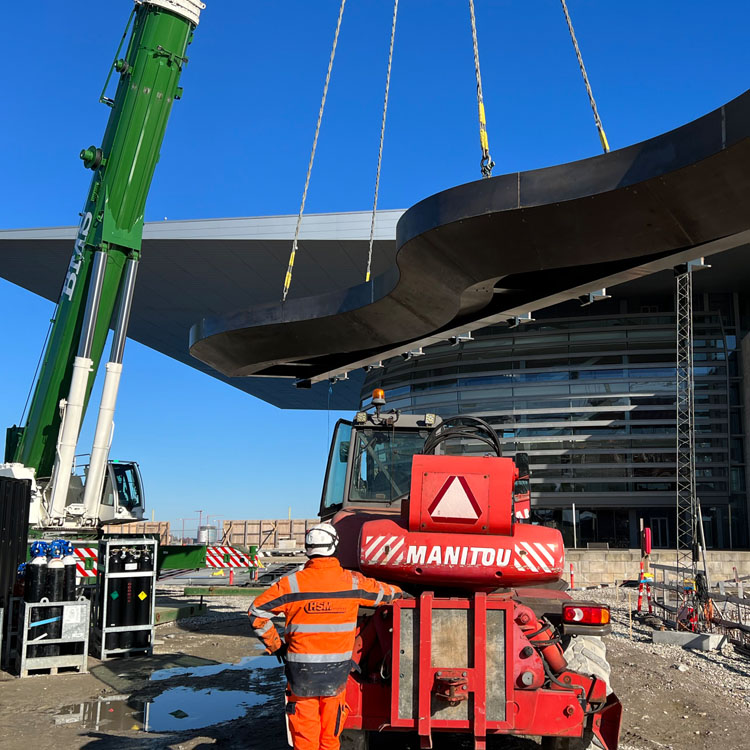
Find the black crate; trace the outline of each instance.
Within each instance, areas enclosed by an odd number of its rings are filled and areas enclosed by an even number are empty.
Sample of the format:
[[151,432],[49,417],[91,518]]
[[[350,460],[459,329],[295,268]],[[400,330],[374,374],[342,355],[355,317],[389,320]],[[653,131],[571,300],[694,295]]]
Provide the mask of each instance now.
[[30,480],[23,480],[0,476],[0,606],[6,609],[16,577],[17,566],[26,560],[29,512],[30,508],[31,484]]

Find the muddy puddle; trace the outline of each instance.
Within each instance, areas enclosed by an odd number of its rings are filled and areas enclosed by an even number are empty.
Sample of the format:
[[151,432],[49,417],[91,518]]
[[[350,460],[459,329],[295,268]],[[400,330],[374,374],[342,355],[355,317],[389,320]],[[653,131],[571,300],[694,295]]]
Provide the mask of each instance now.
[[109,695],[96,700],[66,706],[55,713],[55,724],[77,724],[81,729],[106,732],[119,731],[169,732],[192,730],[211,726],[246,716],[251,710],[278,704],[284,685],[283,675],[275,656],[245,657],[238,663],[214,664],[156,670],[143,688],[129,695]]

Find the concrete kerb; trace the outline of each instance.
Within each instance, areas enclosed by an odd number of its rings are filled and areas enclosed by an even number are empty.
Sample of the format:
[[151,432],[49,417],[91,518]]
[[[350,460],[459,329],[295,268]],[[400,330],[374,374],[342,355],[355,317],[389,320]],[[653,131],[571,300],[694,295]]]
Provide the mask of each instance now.
[[708,651],[719,650],[726,642],[726,636],[720,634],[698,633],[668,630],[661,631],[657,630],[652,632],[652,642],[655,644],[661,644],[678,645],[684,648],[689,648],[704,651]]

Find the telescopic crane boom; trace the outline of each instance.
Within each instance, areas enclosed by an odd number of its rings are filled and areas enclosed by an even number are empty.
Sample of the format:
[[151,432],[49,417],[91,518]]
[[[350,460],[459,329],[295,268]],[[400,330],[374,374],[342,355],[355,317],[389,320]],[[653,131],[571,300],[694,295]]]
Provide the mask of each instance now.
[[[145,205],[173,102],[181,97],[180,76],[187,61],[186,52],[205,4],[196,0],[137,0],[107,80],[114,74],[120,78],[113,99],[102,93],[100,100],[112,109],[101,145],[82,149],[80,156],[86,168],[94,171],[82,214],[72,256],[64,281],[25,426],[8,428],[6,446],[6,464],[0,465],[0,473],[31,478],[35,485],[35,506],[30,517],[40,526],[94,526],[100,521],[132,520],[143,516],[137,464],[107,463],[126,332],[141,247]],[[115,328],[112,350],[106,371],[103,396],[83,496],[70,485],[79,433],[110,327]],[[102,519],[99,512],[107,474],[119,503]],[[125,55],[119,55],[128,37]]]

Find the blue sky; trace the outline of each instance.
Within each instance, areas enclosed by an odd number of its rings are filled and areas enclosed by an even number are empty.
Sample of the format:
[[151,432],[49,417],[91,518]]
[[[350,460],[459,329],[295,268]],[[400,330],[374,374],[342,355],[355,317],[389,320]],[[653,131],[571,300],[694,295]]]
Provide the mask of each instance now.
[[[208,0],[183,77],[184,97],[174,108],[146,210],[147,220],[297,213],[339,0],[286,1]],[[132,342],[128,342],[112,457],[136,458],[143,468],[149,507],[161,521],[193,516],[199,508],[217,518],[262,518],[316,516],[330,430],[339,414],[281,411]],[[75,224],[90,181],[77,156],[81,148],[100,141],[109,111],[96,101],[131,7],[129,0],[78,0],[68,3],[36,2],[31,35],[28,5],[12,3],[5,7],[0,59],[3,81],[0,127],[0,229]],[[569,6],[610,144],[615,149],[681,125],[745,91],[750,60],[750,4],[743,2],[569,0]],[[401,0],[380,194],[381,208],[404,208],[441,189],[478,178],[479,157],[474,74],[467,0]],[[490,145],[498,174],[585,158],[600,152],[599,141],[558,0],[475,0]],[[307,205],[309,212],[363,210],[371,208],[392,7],[390,0],[348,0]],[[18,422],[54,305],[0,279],[0,347],[0,426]],[[83,442],[90,441],[91,420],[86,421]]]

